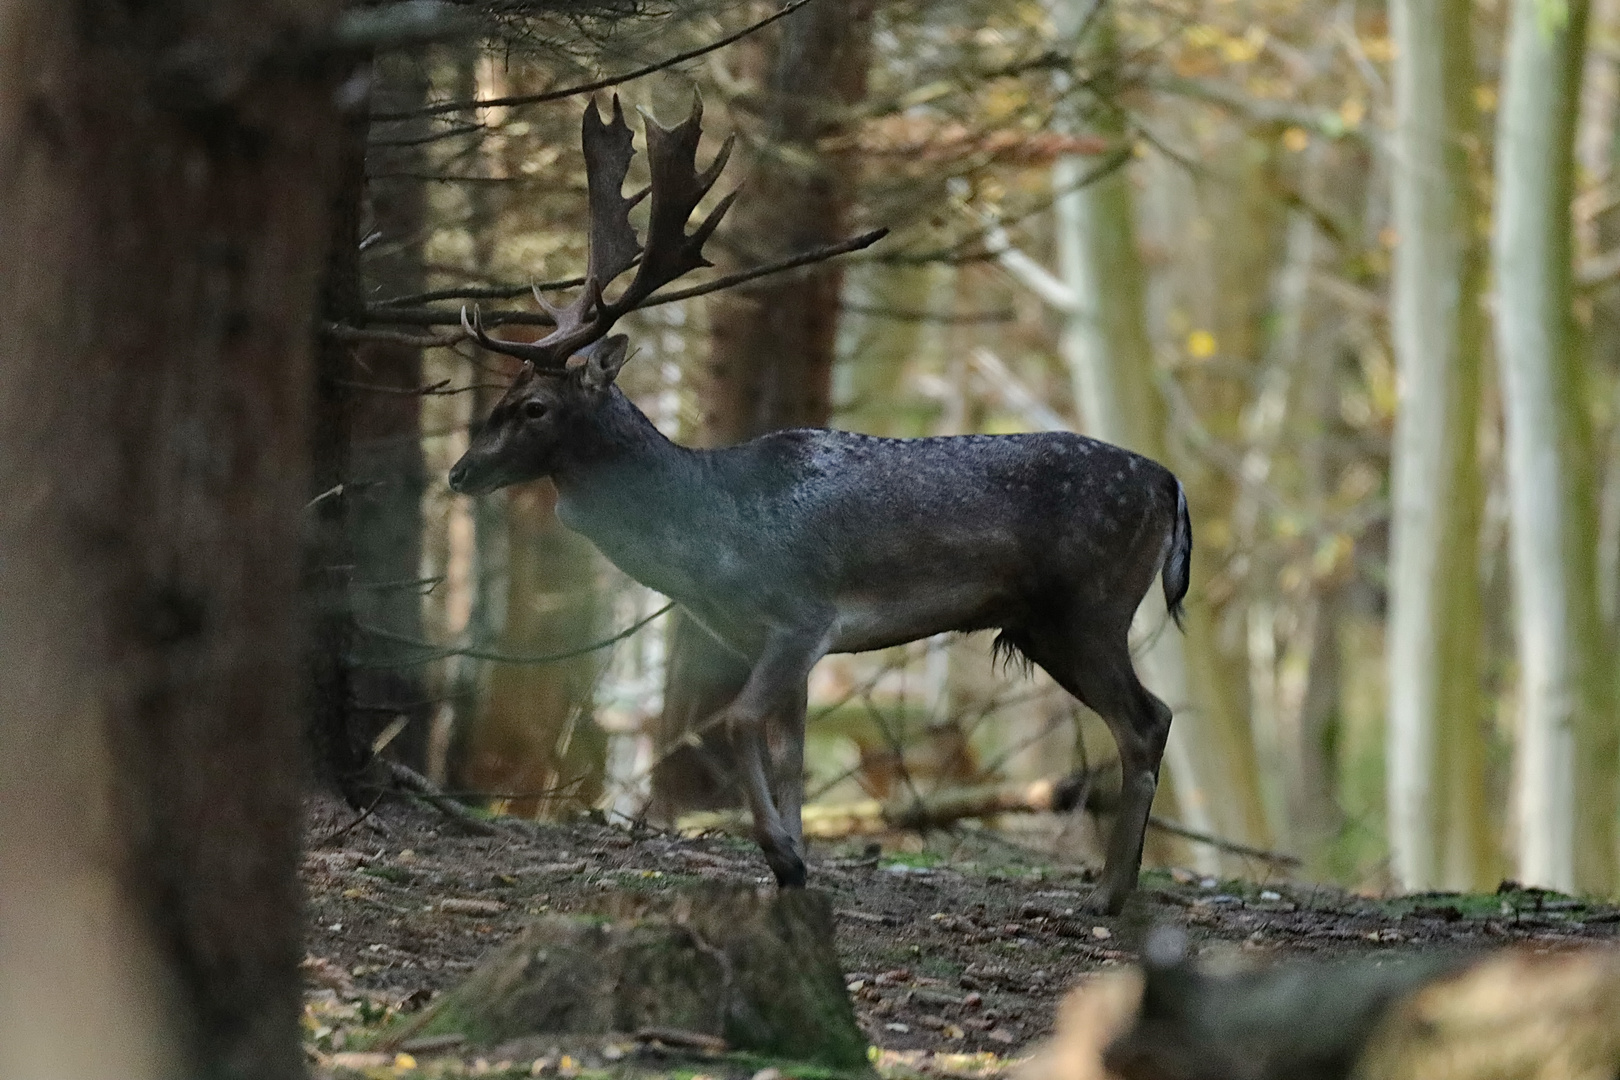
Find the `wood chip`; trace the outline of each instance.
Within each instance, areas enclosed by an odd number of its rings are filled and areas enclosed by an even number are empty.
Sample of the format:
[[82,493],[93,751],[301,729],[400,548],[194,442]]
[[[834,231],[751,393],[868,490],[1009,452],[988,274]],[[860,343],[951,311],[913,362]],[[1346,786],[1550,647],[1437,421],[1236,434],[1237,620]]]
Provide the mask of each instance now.
[[459,1033],[436,1034],[409,1039],[400,1044],[400,1049],[410,1053],[425,1054],[448,1050],[460,1046],[466,1042],[466,1037]]
[[671,1047],[694,1049],[714,1053],[724,1053],[730,1048],[725,1039],[705,1033],[680,1029],[656,1027],[647,1027],[638,1030],[633,1037],[639,1042],[648,1043],[659,1043]]
[[901,921],[893,916],[869,913],[851,909],[836,909],[835,914],[839,917],[874,925],[896,925]]
[[506,910],[506,905],[499,901],[491,900],[450,898],[439,901],[438,907],[441,912],[476,916],[489,916],[498,914]]

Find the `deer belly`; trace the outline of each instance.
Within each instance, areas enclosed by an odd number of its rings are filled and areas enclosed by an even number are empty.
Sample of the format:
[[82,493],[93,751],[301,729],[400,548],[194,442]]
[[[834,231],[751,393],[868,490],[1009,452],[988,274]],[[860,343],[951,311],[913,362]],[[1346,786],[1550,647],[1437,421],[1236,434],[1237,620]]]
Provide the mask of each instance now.
[[986,583],[972,582],[911,590],[899,595],[856,594],[839,596],[831,652],[858,652],[889,647],[947,631],[982,628],[994,624],[994,615],[1001,602],[1000,590]]

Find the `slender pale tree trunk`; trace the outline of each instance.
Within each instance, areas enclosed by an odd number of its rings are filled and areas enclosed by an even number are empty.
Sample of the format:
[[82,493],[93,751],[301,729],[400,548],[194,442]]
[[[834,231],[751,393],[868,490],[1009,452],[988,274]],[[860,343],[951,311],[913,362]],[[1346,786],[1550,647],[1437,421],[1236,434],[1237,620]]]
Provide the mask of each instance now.
[[332,2],[63,4],[48,0],[0,0],[0,507],[0,1062],[5,1078],[291,1080],[305,1075],[299,1040],[299,892],[296,874],[300,818],[298,541],[310,443],[310,351],[339,138],[332,69],[312,52],[338,5]]
[[1586,0],[1557,5],[1540,0],[1513,0],[1498,125],[1496,169],[1498,201],[1494,233],[1498,346],[1504,397],[1513,563],[1517,609],[1520,700],[1518,821],[1519,875],[1529,884],[1606,893],[1614,884],[1616,742],[1613,665],[1605,644],[1597,598],[1595,485],[1584,380],[1572,314],[1572,230],[1570,214],[1577,93],[1588,10]]
[[[1165,462],[1165,407],[1154,382],[1154,358],[1147,327],[1144,294],[1146,271],[1136,244],[1134,201],[1129,174],[1122,168],[1091,184],[1081,183],[1096,159],[1063,155],[1054,164],[1056,235],[1063,295],[1068,301],[1060,347],[1072,380],[1082,428],[1091,435]],[[1242,723],[1221,695],[1208,611],[1196,602],[1188,608],[1186,637],[1168,627],[1162,596],[1154,588],[1139,613],[1140,625],[1154,635],[1137,660],[1146,684],[1176,712],[1165,754],[1183,821],[1192,827],[1264,844],[1268,837],[1252,746]],[[1092,50],[1105,68],[1115,53],[1111,12],[1104,12],[1094,21]],[[1074,33],[1089,5],[1073,2],[1058,9],[1060,32]],[[1117,116],[1096,125],[1100,134],[1123,138],[1123,125]]]
[[[529,817],[551,817],[593,806],[604,788],[607,738],[594,719],[593,690],[601,656],[587,655],[560,662],[541,664],[496,663],[490,675],[488,701],[464,742],[456,780],[462,788],[501,795],[511,811]],[[516,654],[544,654],[563,651],[599,636],[602,622],[594,550],[586,539],[564,528],[554,517],[555,490],[548,480],[511,489],[506,506],[508,541],[506,620],[500,639],[501,651]]]
[[1393,75],[1396,114],[1391,175],[1396,245],[1392,289],[1392,330],[1401,394],[1394,438],[1388,649],[1387,775],[1388,825],[1396,879],[1408,889],[1482,887],[1494,866],[1484,797],[1483,701],[1479,690],[1480,602],[1477,549],[1483,494],[1477,453],[1483,321],[1479,303],[1483,264],[1469,154],[1475,144],[1470,0],[1394,0],[1390,8],[1396,51]]

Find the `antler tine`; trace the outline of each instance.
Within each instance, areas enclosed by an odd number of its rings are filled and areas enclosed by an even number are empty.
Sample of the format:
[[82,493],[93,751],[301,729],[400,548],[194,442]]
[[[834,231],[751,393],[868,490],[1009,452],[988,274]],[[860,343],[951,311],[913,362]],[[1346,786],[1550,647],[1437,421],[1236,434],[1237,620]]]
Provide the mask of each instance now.
[[528,363],[549,369],[559,367],[555,347],[546,344],[555,334],[539,342],[531,343],[514,342],[492,337],[486,331],[483,325],[479,308],[475,304],[470,320],[467,307],[463,304],[460,315],[463,331],[485,349],[523,360]]
[[646,242],[636,277],[612,307],[617,315],[634,308],[658,288],[692,270],[709,265],[701,250],[731,205],[736,193],[729,194],[689,236],[685,227],[698,204],[714,185],[732,150],[735,136],[728,138],[707,168],[699,172],[696,167],[696,156],[701,136],[702,101],[696,96],[688,119],[673,128],[665,128],[643,112],[651,181],[651,204]]
[[614,94],[612,122],[604,123],[594,100],[584,114],[582,141],[586,163],[590,224],[590,243],[587,277],[593,277],[603,289],[632,265],[643,252],[628,215],[631,208],[645,196],[642,192],[628,199],[621,193],[634,152],[632,131],[626,122],[619,98]]
[[584,287],[571,303],[557,307],[545,299],[537,288],[532,290],[538,304],[554,318],[556,329],[531,346],[536,359],[550,369],[563,369],[573,352],[607,334],[614,318],[606,310],[601,297],[606,286],[641,258],[641,246],[628,216],[630,210],[646,196],[646,190],[627,198],[621,192],[634,151],[633,133],[626,122],[618,95],[613,96],[612,121],[604,122],[594,98],[583,114],[581,138],[586,165],[589,218],[589,248]]
[[[729,137],[707,169],[696,170],[696,154],[701,136],[702,102],[696,97],[689,118],[670,130],[644,114],[651,180],[648,187],[626,198],[621,191],[633,153],[633,137],[616,94],[611,121],[604,122],[594,100],[585,112],[582,128],[590,212],[590,248],[584,287],[574,300],[561,308],[548,302],[537,287],[532,290],[537,303],[554,317],[557,329],[533,344],[502,341],[485,334],[476,305],[470,320],[462,308],[463,329],[485,348],[529,361],[549,371],[563,370],[573,353],[606,335],[618,318],[638,306],[656,289],[694,269],[710,265],[701,250],[737,196],[734,191],[721,200],[690,235],[685,230],[692,213],[716,181],[735,143]],[[651,194],[646,246],[638,242],[628,211]],[[608,303],[602,294],[608,284],[639,261],[635,277],[615,302]]]

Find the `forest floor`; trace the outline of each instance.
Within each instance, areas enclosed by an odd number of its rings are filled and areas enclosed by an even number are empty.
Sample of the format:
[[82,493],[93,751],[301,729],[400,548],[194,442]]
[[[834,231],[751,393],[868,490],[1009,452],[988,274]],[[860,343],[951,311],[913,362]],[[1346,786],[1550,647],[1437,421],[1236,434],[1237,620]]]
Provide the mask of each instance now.
[[[880,1073],[890,1076],[994,1074],[1048,1033],[1060,995],[1091,972],[1134,961],[1136,945],[1150,926],[1168,922],[1186,928],[1197,954],[1217,962],[1295,956],[1372,956],[1397,960],[1422,950],[1483,948],[1512,942],[1549,949],[1620,939],[1620,909],[1533,890],[1511,889],[1488,895],[1426,894],[1379,900],[1324,886],[1205,880],[1183,871],[1149,871],[1124,915],[1104,918],[1076,912],[1089,887],[1089,871],[1055,865],[988,830],[962,830],[914,854],[888,854],[866,841],[812,849],[811,885],[830,893],[836,913],[838,949],[859,1020]],[[470,835],[435,812],[404,803],[383,806],[358,826],[355,812],[335,800],[314,797],[308,805],[303,877],[308,902],[306,1035],[310,1055],[324,1076],[580,1075],[646,1056],[634,1046],[597,1041],[502,1061],[444,1045],[404,1046],[404,1055],[357,1051],[379,1025],[462,980],[491,948],[508,940],[535,914],[580,910],[608,890],[659,891],[697,883],[766,884],[764,863],[749,842],[719,835],[691,839],[656,831],[629,831],[588,820],[515,829],[500,838]],[[719,1057],[655,1070],[685,1078],[755,1076],[759,1064]],[[780,1065],[781,1071],[809,1078],[822,1073]]]

